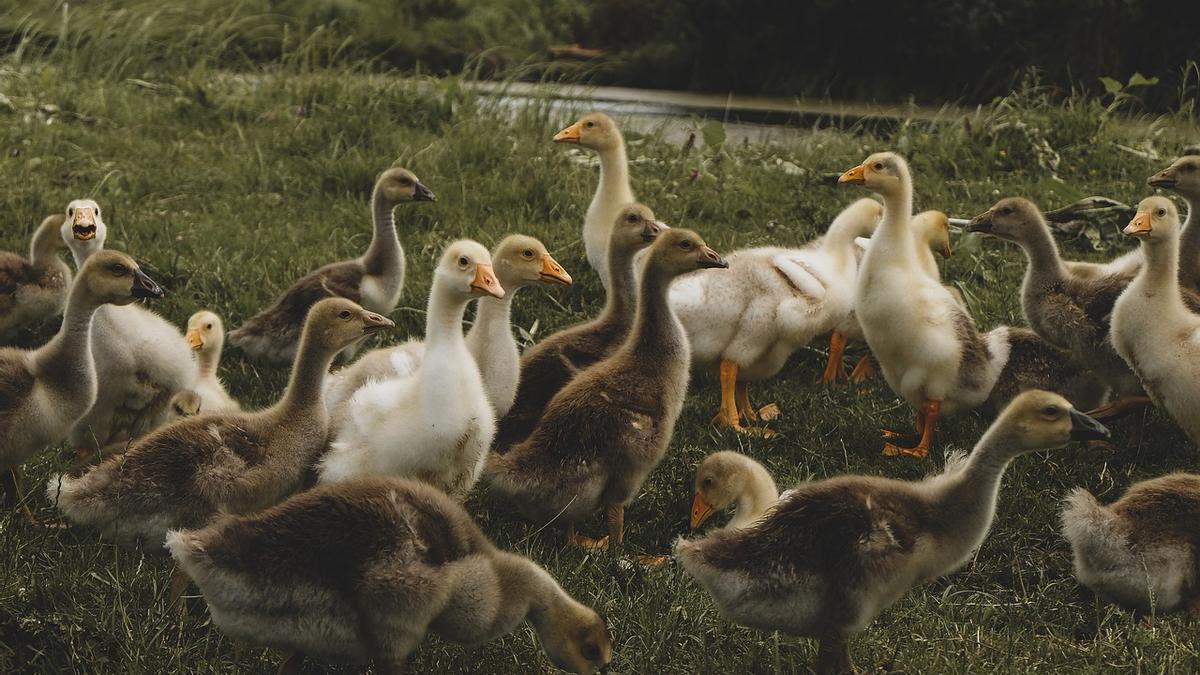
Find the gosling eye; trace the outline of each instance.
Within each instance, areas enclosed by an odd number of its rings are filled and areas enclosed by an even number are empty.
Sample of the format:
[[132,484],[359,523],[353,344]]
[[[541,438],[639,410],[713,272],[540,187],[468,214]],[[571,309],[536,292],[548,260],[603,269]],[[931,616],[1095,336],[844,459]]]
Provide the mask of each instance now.
[[1000,211],[1000,214],[1005,215],[1010,215],[1013,211],[1014,210],[1010,207],[1005,206],[1007,207],[1003,207]]
[[879,171],[883,170],[884,166],[882,162],[876,162],[873,167],[874,170]]
[[692,241],[688,239],[684,239],[679,242],[679,246],[682,250],[689,251],[693,249],[694,245]]
[[707,488],[711,487],[712,483],[713,482],[711,478],[704,478],[701,482],[702,487]]
[[460,268],[465,269],[469,264],[469,259],[465,256],[460,256],[457,261]]
[[587,661],[592,662],[600,661],[600,650],[597,644],[586,642],[581,647],[581,654]]
[[350,318],[352,314],[350,310],[344,309],[337,314],[340,319],[346,320]]
[[72,207],[67,209],[67,215],[72,217],[75,209]]
[[1051,418],[1056,418],[1060,415],[1060,411],[1058,407],[1054,406],[1046,406],[1041,411],[1044,416]]
[[526,259],[531,259],[534,257],[534,253],[531,249],[527,249],[522,252],[522,256]]
[[1166,213],[1167,213],[1165,208],[1160,208],[1156,211],[1156,215],[1159,217],[1165,217]]
[[635,213],[631,213],[626,216],[626,222],[635,223],[639,221],[640,217]]
[[100,208],[97,205],[94,209],[94,212],[96,216],[99,216],[101,212]]
[[114,275],[120,276],[124,276],[129,273],[129,269],[124,265],[120,263],[112,265],[111,270]]
[[595,124],[595,122],[591,121],[587,121],[584,126],[589,129],[594,128]]
[[213,324],[211,323],[207,323],[205,326],[205,330],[212,330],[213,328]]

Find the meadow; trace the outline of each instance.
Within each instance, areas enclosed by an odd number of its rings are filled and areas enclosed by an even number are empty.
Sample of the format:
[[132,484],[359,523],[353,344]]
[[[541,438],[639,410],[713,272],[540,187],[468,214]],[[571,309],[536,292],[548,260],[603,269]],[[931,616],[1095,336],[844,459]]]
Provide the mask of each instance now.
[[[459,79],[399,78],[356,69],[270,68],[240,73],[205,67],[150,69],[94,67],[82,51],[50,60],[10,56],[0,63],[1,248],[23,251],[37,222],[79,196],[99,201],[109,228],[108,246],[130,252],[170,294],[153,308],[180,324],[197,308],[214,309],[235,327],[301,274],[326,262],[359,255],[370,239],[368,200],[375,176],[390,165],[410,167],[439,196],[439,202],[400,208],[396,222],[410,265],[393,341],[420,333],[432,266],[444,244],[466,236],[491,246],[511,231],[539,236],[577,280],[571,288],[527,288],[515,303],[514,322],[529,340],[592,315],[603,303],[602,289],[585,261],[579,230],[597,178],[592,156],[549,141],[573,116],[537,105],[516,112],[465,91]],[[841,207],[864,195],[828,180],[878,149],[896,149],[912,159],[917,205],[969,218],[1005,195],[1025,195],[1050,209],[1095,194],[1134,204],[1150,192],[1144,181],[1200,136],[1188,114],[1126,118],[1094,99],[1056,96],[1032,84],[961,119],[888,128],[818,129],[779,144],[725,146],[716,127],[702,125],[713,145],[671,146],[654,134],[628,134],[634,190],[667,224],[696,228],[722,254],[747,245],[800,244],[817,235]],[[1058,532],[1059,501],[1072,486],[1083,485],[1108,502],[1134,481],[1197,465],[1197,451],[1163,413],[1151,412],[1114,423],[1114,452],[1076,446],[1020,459],[1006,476],[992,534],[964,570],[910,593],[850,645],[857,664],[909,672],[1194,672],[1200,670],[1200,630],[1182,618],[1137,619],[1082,592],[1072,577],[1069,548]],[[126,552],[75,529],[29,529],[12,513],[0,513],[0,673],[273,672],[280,655],[232,643],[211,625],[199,598],[183,623],[166,606],[170,566],[165,556]],[[710,451],[734,448],[763,461],[781,485],[848,472],[915,478],[940,470],[945,451],[969,450],[991,419],[987,410],[945,420],[937,450],[926,460],[882,457],[878,428],[909,424],[912,412],[882,385],[821,387],[824,344],[797,353],[779,378],[750,390],[757,404],[777,402],[783,410],[774,438],[745,437],[710,426],[719,391],[711,374],[696,373],[671,449],[626,513],[627,545],[636,552],[665,553],[686,530],[694,467]],[[649,569],[563,546],[559,531],[529,529],[481,487],[466,506],[497,544],[541,562],[574,596],[605,614],[617,637],[613,673],[805,672],[815,655],[815,643],[732,626],[719,616],[711,600],[676,566]],[[1013,246],[965,238],[945,267],[944,278],[962,288],[981,327],[1022,323],[1017,290],[1026,263]],[[531,673],[551,670],[528,628],[473,651],[430,638],[413,654],[413,672]],[[221,369],[230,391],[248,406],[266,405],[281,391],[287,372],[252,362],[230,348]],[[1070,256],[1099,259],[1124,246],[1118,214],[1059,241]],[[41,488],[47,475],[72,461],[68,447],[50,448],[25,467],[31,506],[39,518],[53,518]],[[21,335],[21,345],[40,345],[56,328],[47,324]],[[599,515],[583,531],[600,533]]]

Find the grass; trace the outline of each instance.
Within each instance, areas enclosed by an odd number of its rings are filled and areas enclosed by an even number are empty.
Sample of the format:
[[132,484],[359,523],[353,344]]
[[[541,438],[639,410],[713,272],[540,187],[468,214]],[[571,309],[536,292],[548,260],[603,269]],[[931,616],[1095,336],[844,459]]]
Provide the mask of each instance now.
[[[199,307],[215,309],[235,327],[307,269],[361,253],[370,237],[367,202],[374,175],[391,164],[411,167],[439,196],[439,202],[399,210],[399,231],[410,260],[395,339],[420,333],[432,265],[446,242],[468,236],[490,246],[514,230],[540,237],[577,280],[569,289],[527,289],[515,304],[514,322],[541,335],[590,315],[603,303],[600,285],[585,263],[579,228],[597,176],[586,155],[550,144],[549,136],[569,120],[536,107],[513,114],[464,93],[454,80],[414,80],[300,68],[239,74],[199,67],[132,73],[88,66],[77,53],[73,59],[7,60],[0,68],[0,148],[4,148],[0,248],[25,251],[34,224],[75,197],[94,196],[104,207],[110,246],[131,252],[171,294],[154,308],[178,324]],[[832,189],[825,178],[881,148],[897,148],[913,159],[918,207],[971,216],[1005,195],[1020,194],[1052,207],[1097,193],[1132,204],[1148,193],[1143,180],[1171,160],[1193,132],[1179,116],[1118,123],[1094,100],[1057,101],[1030,87],[962,122],[933,128],[908,123],[891,132],[814,130],[785,144],[684,150],[649,135],[630,135],[634,189],[667,223],[695,228],[719,251],[765,243],[798,244],[811,238],[860,192]],[[890,662],[909,672],[1186,672],[1200,670],[1197,628],[1177,618],[1140,621],[1081,593],[1071,575],[1069,550],[1056,528],[1059,499],[1079,484],[1110,501],[1133,481],[1196,465],[1196,451],[1164,414],[1150,413],[1140,442],[1135,419],[1116,425],[1113,454],[1079,447],[1021,459],[1006,476],[993,533],[966,569],[906,595],[852,644],[859,665]],[[0,514],[0,673],[272,672],[279,655],[229,642],[209,622],[201,606],[182,624],[164,606],[170,567],[165,557],[121,551],[83,530],[28,530],[8,513]],[[775,440],[743,438],[707,425],[718,401],[714,379],[697,373],[669,453],[627,512],[628,541],[634,549],[660,554],[685,533],[693,469],[708,452],[734,447],[763,461],[781,484],[851,472],[915,478],[941,467],[941,451],[926,462],[881,458],[877,427],[907,424],[912,413],[880,384],[859,390],[814,385],[823,365],[821,345],[799,352],[777,379],[751,389],[757,402],[777,401],[784,411]],[[555,532],[530,533],[482,488],[467,506],[497,544],[540,561],[575,596],[606,614],[619,637],[614,672],[804,672],[815,656],[814,643],[735,627],[719,617],[711,600],[675,566],[660,570],[626,569],[606,557],[562,548]],[[1021,322],[1016,292],[1025,261],[1011,246],[965,241],[944,274],[967,291],[981,326]],[[413,655],[414,672],[532,672],[549,670],[528,628],[471,652],[430,638]],[[269,403],[281,390],[287,372],[250,362],[231,349],[221,370],[232,392],[250,406]],[[34,511],[50,518],[40,485],[69,460],[62,447],[47,450],[25,467]],[[969,449],[989,421],[984,412],[946,420],[941,450]],[[22,336],[22,345],[39,345],[55,328],[46,324]],[[1095,257],[1080,239],[1062,242],[1070,255]],[[1109,222],[1103,243],[1122,245]],[[584,530],[600,532],[599,517]]]

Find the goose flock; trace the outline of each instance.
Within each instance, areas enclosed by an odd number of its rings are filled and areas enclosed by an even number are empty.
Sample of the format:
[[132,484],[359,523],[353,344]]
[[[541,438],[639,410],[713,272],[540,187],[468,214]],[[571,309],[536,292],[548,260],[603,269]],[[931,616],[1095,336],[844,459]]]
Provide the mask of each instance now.
[[[437,197],[409,170],[394,167],[380,174],[371,199],[373,238],[363,257],[326,265],[299,279],[270,306],[227,334],[219,314],[200,310],[181,329],[135,300],[161,298],[164,292],[128,254],[107,249],[100,203],[77,198],[34,230],[29,257],[0,252],[0,340],[40,322],[62,320],[56,335],[38,349],[0,348],[0,476],[8,502],[31,527],[39,526],[22,495],[21,465],[66,440],[79,460],[47,480],[45,493],[66,523],[128,548],[169,552],[176,566],[169,599],[176,604],[191,583],[204,595],[214,625],[238,640],[284,651],[280,672],[298,672],[303,657],[373,663],[380,673],[399,673],[427,633],[464,645],[491,641],[528,621],[550,662],[572,673],[604,672],[615,646],[604,620],[532,560],[495,548],[462,505],[479,483],[536,527],[556,526],[566,545],[624,554],[624,513],[669,450],[694,370],[716,375],[722,396],[713,422],[745,434],[770,435],[763,422],[787,411],[751,403],[747,384],[775,377],[794,353],[826,334],[831,348],[821,381],[832,386],[846,377],[845,346],[863,340],[872,352],[852,369],[855,382],[877,372],[915,414],[915,430],[882,431],[883,454],[921,458],[930,454],[940,419],[985,407],[997,417],[969,454],[949,454],[942,472],[917,482],[851,474],[795,485],[781,494],[766,467],[733,450],[711,454],[697,468],[690,524],[695,530],[732,507],[728,525],[674,545],[674,558],[734,624],[819,639],[815,669],[823,673],[854,672],[847,641],[909,590],[961,568],[985,539],[993,521],[1002,475],[1017,456],[1110,437],[1102,423],[1144,406],[1158,406],[1200,445],[1200,221],[1200,156],[1183,157],[1147,181],[1187,201],[1188,223],[1165,195],[1144,198],[1125,231],[1141,248],[1105,264],[1063,260],[1039,207],[1020,197],[1005,198],[967,223],[966,230],[1017,243],[1029,260],[1020,296],[1027,325],[980,329],[957,290],[943,284],[934,254],[950,255],[950,223],[941,211],[912,214],[913,182],[906,159],[890,151],[872,154],[837,181],[878,195],[851,202],[814,242],[717,253],[696,231],[669,227],[633,197],[623,136],[610,116],[592,112],[552,137],[599,153],[601,177],[582,229],[587,258],[607,298],[597,317],[547,336],[521,353],[510,323],[512,303],[523,286],[572,284],[572,275],[534,237],[509,235],[491,251],[470,239],[448,243],[434,268],[423,337],[355,356],[364,338],[391,330],[407,270],[394,212]],[[1200,475],[1176,473],[1136,483],[1115,503],[1102,505],[1083,487],[1066,494],[1061,520],[1079,582],[1106,600],[1140,613],[1200,612]],[[291,363],[290,380],[273,406],[248,412],[228,393],[217,372],[227,336],[229,345],[264,363]],[[592,537],[579,529],[602,511],[606,530]],[[632,564],[661,565],[670,557],[642,555]],[[475,321],[464,336],[464,312],[475,302]]]

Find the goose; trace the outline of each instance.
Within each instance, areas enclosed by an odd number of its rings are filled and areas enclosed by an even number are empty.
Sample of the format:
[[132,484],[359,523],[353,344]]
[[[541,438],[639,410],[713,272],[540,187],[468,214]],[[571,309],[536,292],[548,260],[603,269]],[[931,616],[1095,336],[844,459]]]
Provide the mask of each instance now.
[[[199,368],[180,329],[159,315],[138,305],[100,307],[92,322],[91,345],[96,366],[98,397],[89,411],[70,431],[69,440],[83,460],[89,460],[101,449],[136,438],[164,423],[171,415],[169,401],[176,393],[194,388]],[[98,205],[92,200],[75,200],[69,203],[60,233],[78,266],[104,247],[107,230]]]
[[1130,487],[1118,501],[1103,507],[1085,488],[1075,488],[1067,498],[1062,515],[1062,530],[1072,549],[1076,577],[1081,583],[1106,600],[1143,614],[1189,611],[1200,617],[1200,513],[1200,475],[1178,472],[1139,482]]
[[224,344],[224,327],[221,318],[211,311],[201,310],[189,317],[185,339],[197,355],[198,369],[198,378],[193,388],[205,413],[237,412],[241,410],[240,404],[230,397],[217,373]]
[[1177,271],[1179,262],[1180,232],[1178,213],[1173,203],[1165,197],[1155,196],[1141,200],[1135,216],[1124,230],[1126,234],[1140,239],[1146,263],[1141,270],[1116,301],[1112,309],[1112,345],[1137,376],[1152,401],[1158,406],[1164,408],[1195,444],[1200,444],[1200,315],[1194,305],[1190,307],[1182,299]]
[[[918,261],[922,269],[933,278],[941,280],[940,270],[934,253],[948,259],[952,254],[949,219],[943,211],[929,210],[913,215],[911,226],[917,242]],[[845,349],[849,341],[864,341],[862,329],[853,310],[830,334],[829,358],[821,380],[822,384],[832,384],[846,376],[843,363]],[[864,355],[856,364],[848,378],[852,382],[861,382],[874,375],[876,371],[869,355]],[[862,256],[870,244],[870,239],[859,237],[854,240],[859,249],[856,260],[856,272]],[[945,286],[965,308],[965,302],[957,288]]]
[[[404,253],[396,234],[393,211],[399,204],[413,202],[436,201],[435,194],[406,169],[392,168],[383,172],[377,180],[372,194],[373,236],[366,253],[359,258],[328,264],[302,277],[281,294],[271,306],[251,318],[228,335],[229,342],[254,358],[275,363],[292,362],[306,314],[313,303],[325,297],[345,297],[374,312],[387,315],[395,309],[401,293],[405,269]],[[341,357],[352,357],[356,345],[351,345]]]
[[614,120],[604,113],[594,112],[585,115],[555,135],[552,140],[557,143],[572,143],[597,151],[600,163],[600,174],[597,189],[587,211],[583,228],[583,238],[587,260],[600,277],[606,290],[610,287],[611,269],[607,259],[612,229],[619,213],[625,206],[636,201],[630,186],[627,155],[624,138]]
[[61,214],[55,214],[44,219],[34,233],[28,260],[14,253],[0,251],[0,339],[9,340],[19,330],[38,321],[60,315],[64,309],[72,277],[71,270],[58,254],[66,248],[58,232],[66,218]]
[[1149,186],[1170,190],[1180,196],[1188,203],[1188,216],[1180,239],[1179,250],[1180,262],[1178,275],[1180,284],[1183,288],[1200,292],[1200,207],[1200,155],[1186,155],[1177,160],[1169,166],[1148,179]]
[[69,290],[62,323],[56,335],[43,346],[34,350],[0,348],[0,474],[9,501],[22,504],[22,513],[30,524],[34,521],[19,492],[19,466],[39,451],[62,440],[74,425],[96,401],[98,389],[91,339],[93,315],[104,304],[128,304],[139,298],[163,297],[161,288],[147,276],[129,256],[113,251],[96,255],[83,265]]
[[[466,344],[480,370],[486,393],[498,419],[511,409],[516,395],[520,371],[520,351],[512,333],[511,318],[512,300],[520,289],[536,283],[570,285],[573,279],[537,239],[524,235],[509,235],[492,252],[495,275],[505,294],[502,298],[484,297],[477,302],[475,320],[466,336]],[[335,411],[358,389],[370,381],[410,375],[418,368],[424,357],[424,343],[420,340],[412,340],[397,346],[373,350],[328,378],[327,406]]]
[[634,275],[634,256],[650,244],[667,226],[656,219],[653,212],[645,205],[633,204],[621,210],[612,229],[609,254],[606,258],[610,271],[606,305],[595,319],[569,327],[547,337],[526,350],[521,359],[518,387],[512,408],[499,420],[493,448],[502,455],[513,445],[527,438],[540,418],[550,399],[577,374],[593,365],[621,344],[633,324],[637,293]]
[[[967,230],[1017,243],[1025,252],[1029,262],[1022,288],[1022,307],[1029,325],[1048,342],[1068,352],[1079,362],[1084,364],[1112,388],[1118,399],[1101,410],[1092,411],[1100,419],[1112,418],[1134,407],[1148,403],[1138,378],[1117,352],[1110,335],[1110,317],[1116,300],[1129,285],[1132,278],[1121,275],[1080,277],[1071,273],[1061,261],[1056,244],[1037,206],[1024,198],[1006,198],[970,221]],[[1187,292],[1191,305],[1200,310],[1200,298]]]
[[695,530],[717,513],[733,506],[737,509],[725,529],[737,529],[751,526],[780,498],[775,482],[762,464],[743,454],[728,450],[709,454],[697,468],[695,480],[695,492],[690,515],[690,529]]
[[[489,481],[493,492],[514,503],[521,513],[540,524],[559,519],[567,525],[567,542],[587,548],[607,547],[615,553],[623,543],[624,506],[635,497],[644,479],[665,455],[689,383],[689,342],[668,301],[669,286],[676,277],[696,269],[725,268],[729,264],[690,229],[670,229],[658,235],[641,264],[636,317],[628,337],[612,354],[579,374],[552,398],[531,436],[502,455],[491,453],[488,460]],[[606,510],[609,535],[598,541],[577,534],[574,524],[600,509]]]
[[[126,453],[104,459],[81,476],[54,475],[46,483],[49,498],[70,523],[99,530],[103,536],[125,546],[154,550],[161,546],[168,530],[204,526],[216,513],[248,513],[274,505],[302,487],[313,462],[326,445],[328,426],[320,382],[336,354],[350,343],[394,326],[392,321],[343,298],[330,298],[317,302],[309,312],[287,388],[277,403],[261,411],[202,414],[173,422],[131,443]],[[175,601],[183,588],[174,588],[171,601]]]
[[777,374],[790,355],[819,335],[830,331],[847,318],[852,308],[857,263],[855,238],[872,233],[883,211],[878,201],[862,198],[838,214],[822,238],[801,249],[766,247],[737,250],[728,256],[729,273],[716,275],[698,272],[683,277],[671,286],[670,301],[688,336],[694,367],[718,371],[721,387],[721,405],[712,422],[745,433],[750,431],[740,420],[757,421],[758,415],[748,398],[747,382],[765,380]]
[[467,304],[476,297],[504,298],[505,292],[495,276],[489,251],[476,241],[464,240],[449,244],[436,268],[427,307],[423,362],[413,375],[367,383],[352,395],[338,421],[329,450],[320,461],[318,471],[320,482],[336,482],[367,475],[401,475],[422,479],[463,501],[477,480],[495,431],[495,418],[482,381],[480,371],[462,335],[462,319]]
[[1068,401],[1050,392],[1031,391],[1021,394],[1000,414],[967,457],[951,456],[943,473],[916,482],[870,476],[847,475],[799,484],[758,522],[746,528],[717,530],[700,539],[676,541],[676,557],[686,572],[712,596],[723,616],[739,625],[820,639],[815,670],[819,673],[856,672],[849,655],[848,640],[909,590],[961,568],[983,542],[992,523],[1002,476],[1011,461],[1022,454],[1063,447],[1071,441],[1106,438],[1109,432],[1095,420],[1073,409]]
[[174,559],[202,591],[215,626],[240,641],[290,652],[279,672],[298,673],[304,655],[354,662],[373,661],[376,673],[404,673],[408,656],[430,632],[449,642],[475,645],[490,642],[529,621],[551,663],[565,671],[589,674],[605,670],[612,658],[613,641],[600,615],[569,596],[542,567],[522,556],[497,549],[459,504],[425,483],[398,478],[370,477],[314,488],[262,513],[241,517],[224,517],[202,529],[171,531],[165,543]]
[[868,345],[879,363],[886,381],[895,393],[917,409],[917,443],[909,448],[897,442],[906,434],[884,430],[884,454],[926,457],[931,446],[938,419],[990,403],[997,407],[1021,389],[1036,388],[1075,393],[1080,390],[1099,397],[1104,393],[1087,386],[1092,377],[1084,368],[1067,360],[1062,352],[1025,330],[1001,326],[981,335],[969,313],[941,283],[921,270],[910,226],[912,182],[906,161],[893,152],[871,154],[862,164],[842,174],[838,183],[864,186],[882,195],[886,211],[861,262],[855,298],[855,309]]

